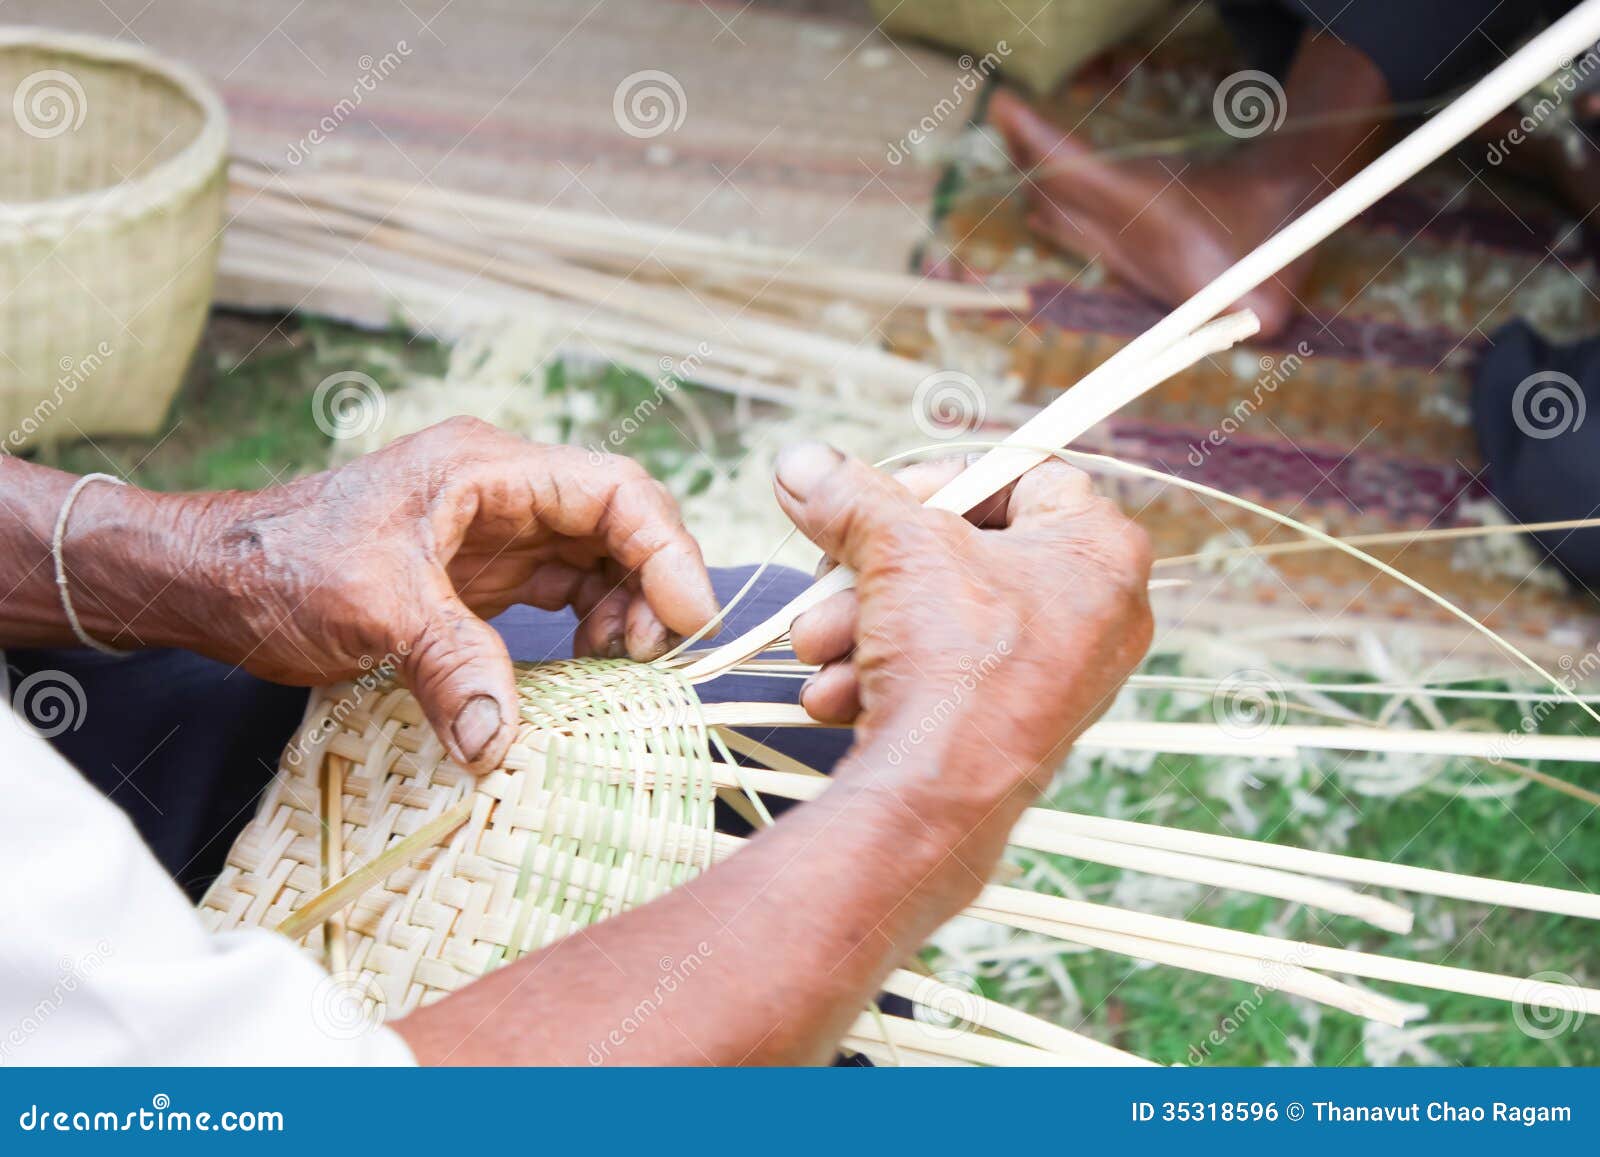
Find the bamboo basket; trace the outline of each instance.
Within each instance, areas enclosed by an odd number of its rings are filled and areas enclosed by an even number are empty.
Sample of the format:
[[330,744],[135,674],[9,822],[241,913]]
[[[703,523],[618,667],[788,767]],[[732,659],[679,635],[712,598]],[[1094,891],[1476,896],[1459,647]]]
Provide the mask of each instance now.
[[0,434],[7,452],[90,434],[148,434],[159,427],[196,345],[210,304],[226,188],[227,131],[223,106],[213,90],[190,70],[127,44],[37,29],[0,28],[0,95],[11,99],[0,115]]
[[871,0],[872,15],[887,33],[936,43],[975,62],[992,53],[1002,57],[1002,70],[1037,94],[1049,92],[1091,58],[1153,22],[1173,7],[1173,0],[926,0],[913,4],[885,0]]

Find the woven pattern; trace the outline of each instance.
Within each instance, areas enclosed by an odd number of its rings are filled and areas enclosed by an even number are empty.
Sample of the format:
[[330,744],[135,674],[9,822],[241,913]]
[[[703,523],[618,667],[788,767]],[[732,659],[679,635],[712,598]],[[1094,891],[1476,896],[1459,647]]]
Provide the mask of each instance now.
[[198,77],[130,45],[29,29],[0,30],[0,92],[12,94],[12,105],[0,119],[0,325],[6,336],[0,367],[0,422],[7,451],[84,434],[145,434],[158,428],[199,337],[210,303],[225,190],[226,128],[221,103]]
[[[351,978],[398,1016],[507,962],[664,892],[710,864],[713,850],[713,796],[708,737],[696,695],[681,678],[657,667],[618,661],[569,661],[522,668],[523,725],[504,769],[479,780],[452,763],[408,692],[376,678],[319,691],[255,818],[233,847],[227,866],[201,903],[201,915],[214,930],[260,925],[302,935],[332,971]],[[308,908],[345,879],[335,905]],[[327,919],[299,917],[327,906]]]
[[871,12],[884,30],[895,35],[924,39],[981,60],[988,53],[1002,53],[1005,72],[1038,93],[1047,92],[1095,55],[1116,44],[1173,7],[1170,0],[921,0],[914,4],[885,0],[871,0]]

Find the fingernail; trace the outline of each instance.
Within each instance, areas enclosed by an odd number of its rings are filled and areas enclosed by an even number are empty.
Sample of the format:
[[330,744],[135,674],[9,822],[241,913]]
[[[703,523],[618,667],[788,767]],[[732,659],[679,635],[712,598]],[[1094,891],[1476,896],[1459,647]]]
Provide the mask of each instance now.
[[610,659],[623,658],[627,653],[625,637],[623,631],[619,628],[616,633],[609,636],[605,643],[602,657]]
[[776,462],[776,476],[779,483],[794,497],[803,498],[816,488],[829,474],[837,470],[844,458],[839,451],[824,443],[809,440],[786,447],[779,455]]
[[500,728],[501,716],[499,705],[492,696],[480,695],[471,698],[458,714],[452,726],[456,747],[462,758],[470,763],[478,758]]

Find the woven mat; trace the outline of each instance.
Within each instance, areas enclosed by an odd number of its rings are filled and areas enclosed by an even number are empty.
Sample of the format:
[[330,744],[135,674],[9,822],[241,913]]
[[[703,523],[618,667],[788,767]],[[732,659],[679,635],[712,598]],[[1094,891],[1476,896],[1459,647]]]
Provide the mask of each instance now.
[[[1481,467],[1469,421],[1469,370],[1486,334],[1513,315],[1530,318],[1554,338],[1593,332],[1600,315],[1595,266],[1576,234],[1563,244],[1573,218],[1529,189],[1478,180],[1460,161],[1449,158],[1430,169],[1324,244],[1304,299],[1312,312],[1281,337],[1204,363],[1140,399],[1090,439],[1136,460],[1242,495],[1342,535],[1480,523],[1493,508],[1476,476]],[[940,225],[928,262],[1032,287],[1036,311],[1029,324],[993,320],[980,327],[1007,347],[1030,400],[1045,403],[1161,316],[1162,308],[1028,235],[1021,198],[999,199],[991,193],[958,198]],[[1405,646],[1455,669],[1501,670],[1502,659],[1452,619],[1402,587],[1341,556],[1321,552],[1278,564],[1283,580],[1204,582],[1163,596],[1164,618],[1173,629],[1213,628],[1238,636],[1270,638],[1301,627],[1326,645],[1285,647],[1296,657],[1338,661],[1363,630],[1391,640],[1395,626],[1406,625]],[[1052,100],[1053,117],[1104,146],[1181,134],[1204,122],[1216,80],[1228,71],[1227,46],[1175,37],[1144,62],[1139,83],[1114,85],[1106,68],[1088,70]],[[1549,575],[1528,583],[1513,561],[1491,574],[1480,552],[1442,544],[1386,554],[1394,563],[1547,659],[1590,645],[1597,623],[1592,603],[1569,596]],[[1141,485],[1126,491],[1163,554],[1187,553],[1235,527],[1253,540],[1289,537],[1260,520],[1170,490],[1156,495]],[[1261,404],[1216,447],[1203,444],[1239,401],[1256,394]]]
[[[55,0],[11,0],[0,19],[138,40],[197,67],[218,86],[230,111],[236,151],[283,166],[298,148],[307,166],[436,183],[762,241],[873,267],[903,269],[922,236],[937,172],[885,160],[889,148],[951,91],[958,72],[954,59],[914,45],[894,46],[864,23],[864,4],[762,6],[690,0],[343,0],[335,5],[278,0],[123,0],[67,5]],[[630,136],[613,116],[613,98],[623,80],[647,69],[668,73],[681,89],[681,100],[666,90],[682,123],[659,136]],[[327,118],[334,122],[320,145],[306,140]]]

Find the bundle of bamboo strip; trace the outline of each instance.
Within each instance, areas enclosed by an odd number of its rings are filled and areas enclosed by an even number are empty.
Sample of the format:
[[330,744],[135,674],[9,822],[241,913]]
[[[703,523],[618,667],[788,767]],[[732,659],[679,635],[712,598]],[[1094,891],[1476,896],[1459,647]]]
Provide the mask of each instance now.
[[[702,705],[693,685],[737,669],[792,673],[794,664],[750,662],[782,639],[796,614],[853,581],[841,568],[749,633],[711,650],[686,651],[649,665],[595,659],[522,669],[523,724],[503,768],[480,781],[450,764],[413,698],[399,687],[353,685],[319,692],[268,796],[201,907],[216,928],[265,923],[299,938],[396,1012],[435,998],[497,966],[652,897],[740,849],[741,841],[713,829],[711,802],[719,794],[761,820],[764,796],[805,800],[826,788],[815,772],[750,739],[740,730],[810,723],[785,704]],[[1586,0],[1441,113],[1106,363],[934,497],[934,505],[965,512],[1195,356],[1249,334],[1252,318],[1209,319],[1448,148],[1600,34],[1600,0]],[[1600,990],[1477,971],[1210,926],[991,883],[966,913],[979,920],[1149,962],[1243,980],[1390,1025],[1405,1022],[1412,1007],[1339,977],[1359,977],[1571,1012],[1600,1014]],[[1411,916],[1398,902],[1350,888],[1351,884],[1600,920],[1600,896],[1037,808],[1010,835],[1015,846],[1278,899],[1405,932]],[[1139,1063],[1139,1059],[989,1001],[971,1000],[975,1024],[933,1035],[902,1019],[866,1014],[853,1025],[844,1043],[880,1060],[1003,1064]],[[1513,737],[1393,731],[1379,725],[1267,728],[1259,739],[1241,740],[1216,727],[1101,724],[1085,741],[1202,751],[1289,752],[1302,745],[1471,752]],[[331,192],[299,207],[276,201],[279,223],[326,246],[325,229],[347,239],[376,235],[399,255],[462,263],[462,255],[424,231],[399,237]],[[729,326],[775,357],[855,358],[858,371],[889,373],[882,350],[841,351],[773,321],[730,317]],[[694,309],[630,279],[591,272],[567,292],[596,301],[626,300],[633,317],[671,328]],[[1362,560],[1495,637],[1437,594],[1352,546],[1243,500],[1189,483],[1187,488],[1225,499]],[[555,258],[510,262],[489,253],[483,262],[507,283],[556,294]],[[934,1009],[952,995],[941,982],[896,972],[889,988]],[[1593,760],[1600,739],[1542,736],[1540,754]],[[693,246],[663,241],[665,269],[706,271],[713,260]],[[1507,653],[1600,723],[1591,705],[1508,644]],[[599,262],[608,241],[575,230],[563,253]],[[718,274],[739,281],[737,261]]]
[[[515,314],[535,314],[561,330],[561,345],[602,355],[623,364],[667,367],[672,375],[763,400],[794,403],[824,393],[848,402],[867,385],[902,402],[941,368],[884,350],[880,335],[897,313],[1026,309],[1027,292],[826,264],[778,250],[508,200],[363,177],[274,172],[236,160],[231,178],[230,219],[221,261],[224,297],[236,303],[287,304],[374,324],[392,322],[395,310],[416,329],[445,337]],[[848,337],[824,332],[841,315],[853,319]]]

